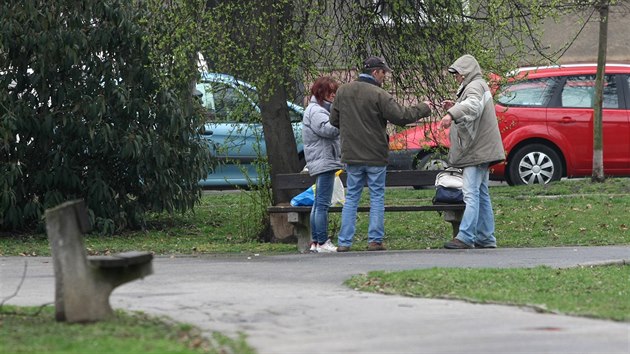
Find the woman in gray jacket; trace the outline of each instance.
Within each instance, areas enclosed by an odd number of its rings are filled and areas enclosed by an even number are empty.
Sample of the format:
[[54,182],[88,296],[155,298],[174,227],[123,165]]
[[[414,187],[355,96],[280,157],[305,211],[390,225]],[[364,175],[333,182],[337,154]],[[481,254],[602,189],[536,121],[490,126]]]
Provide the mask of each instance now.
[[482,75],[481,69],[476,59],[470,55],[464,55],[455,61],[448,69],[460,85],[457,94],[457,101],[444,101],[444,106],[448,111],[439,124],[444,128],[450,128],[449,166],[463,168],[463,195],[466,206],[457,236],[443,246],[448,249],[487,248],[496,248],[495,227],[493,211],[488,188],[489,174],[489,166],[505,159],[505,155],[491,92]]
[[302,124],[302,134],[306,164],[309,174],[316,177],[315,201],[311,211],[310,221],[312,231],[310,252],[336,252],[336,248],[328,237],[328,210],[330,206],[334,186],[335,172],[343,167],[340,158],[340,149],[339,130],[330,124],[329,118],[331,105],[339,85],[334,79],[328,76],[323,76],[316,80],[311,89],[311,100],[304,113]]

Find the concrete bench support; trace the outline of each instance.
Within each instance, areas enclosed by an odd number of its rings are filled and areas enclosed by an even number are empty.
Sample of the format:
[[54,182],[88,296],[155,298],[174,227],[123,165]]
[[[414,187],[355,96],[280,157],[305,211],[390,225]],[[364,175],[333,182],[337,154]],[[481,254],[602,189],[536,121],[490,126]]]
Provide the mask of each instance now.
[[447,210],[442,212],[443,219],[447,222],[450,222],[452,226],[452,235],[454,239],[457,235],[459,231],[459,227],[463,216],[464,211],[462,210]]
[[47,209],[45,213],[46,221],[46,228],[53,260],[55,277],[55,316],[57,321],[78,322],[93,322],[105,319],[113,313],[109,301],[109,297],[114,288],[127,282],[143,277],[152,273],[152,254],[147,252],[129,252],[108,256],[98,256],[88,257],[83,242],[83,234],[90,229],[86,206],[82,200],[76,200],[63,203],[55,208]]

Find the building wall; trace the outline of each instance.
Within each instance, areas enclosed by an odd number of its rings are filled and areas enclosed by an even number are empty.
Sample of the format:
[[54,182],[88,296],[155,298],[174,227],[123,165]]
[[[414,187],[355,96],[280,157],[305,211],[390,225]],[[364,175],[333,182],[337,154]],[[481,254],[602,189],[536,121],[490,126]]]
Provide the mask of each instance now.
[[[621,62],[630,63],[630,10],[626,4],[622,7],[612,7],[609,15],[608,30],[607,62]],[[599,13],[595,12],[578,36],[575,41],[558,61],[563,64],[569,63],[590,62],[597,63],[597,58],[599,27]],[[577,16],[563,16],[557,22],[551,19],[547,20],[545,24],[545,33],[542,41],[544,45],[556,50],[571,40],[579,30],[582,24]]]

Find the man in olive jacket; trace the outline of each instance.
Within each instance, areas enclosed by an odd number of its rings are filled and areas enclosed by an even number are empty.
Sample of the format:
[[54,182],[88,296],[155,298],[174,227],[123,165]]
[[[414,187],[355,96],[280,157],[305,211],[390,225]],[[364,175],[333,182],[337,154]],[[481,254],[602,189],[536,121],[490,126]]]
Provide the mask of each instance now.
[[347,182],[346,200],[343,206],[337,252],[346,252],[350,250],[355,232],[357,207],[366,181],[370,192],[370,209],[368,233],[368,250],[373,251],[386,250],[383,244],[384,230],[384,204],[385,182],[388,154],[388,138],[386,130],[388,121],[400,126],[415,122],[431,113],[429,105],[422,103],[412,107],[404,107],[397,103],[391,94],[381,88],[385,75],[391,71],[384,59],[377,57],[370,57],[364,61],[362,72],[357,80],[343,85],[339,88],[331,110],[330,123],[340,129],[341,149],[341,161],[346,164]]
[[470,55],[464,55],[455,61],[448,69],[460,85],[457,94],[457,101],[443,101],[444,108],[448,110],[440,123],[442,128],[450,128],[449,166],[463,168],[463,195],[466,206],[457,237],[446,243],[444,247],[450,249],[483,248],[496,248],[495,227],[493,212],[488,188],[489,174],[489,166],[505,159],[505,155],[491,92],[482,75],[481,69],[476,59]]

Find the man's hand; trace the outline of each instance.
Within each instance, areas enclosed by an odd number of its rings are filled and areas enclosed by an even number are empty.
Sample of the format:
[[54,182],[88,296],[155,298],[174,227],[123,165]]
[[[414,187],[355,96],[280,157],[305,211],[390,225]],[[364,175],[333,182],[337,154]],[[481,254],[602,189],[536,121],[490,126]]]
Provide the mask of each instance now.
[[444,109],[447,110],[454,106],[455,102],[451,100],[445,100],[441,102],[443,110]]
[[452,123],[452,118],[450,114],[448,112],[441,120],[439,124],[439,127],[442,129],[446,129],[450,127]]

